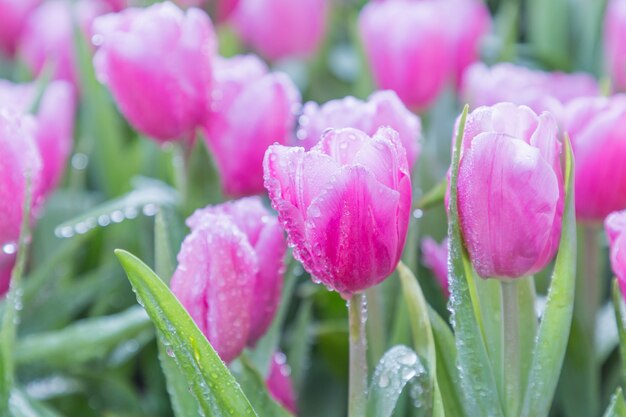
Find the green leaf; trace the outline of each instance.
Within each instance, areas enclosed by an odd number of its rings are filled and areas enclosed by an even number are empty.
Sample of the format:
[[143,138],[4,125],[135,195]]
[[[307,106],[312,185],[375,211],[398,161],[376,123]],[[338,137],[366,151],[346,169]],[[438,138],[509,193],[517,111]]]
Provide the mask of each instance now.
[[25,364],[43,360],[47,362],[64,365],[72,365],[103,357],[116,347],[146,331],[151,332],[150,321],[141,307],[132,307],[121,313],[105,317],[92,318],[80,320],[60,330],[31,335],[19,340],[15,352],[15,359],[17,363]]
[[622,389],[618,387],[616,391],[612,397],[609,405],[606,411],[602,417],[626,417],[626,403],[622,393]]
[[435,417],[444,416],[443,402],[436,377],[437,373],[437,358],[435,343],[428,312],[428,306],[417,280],[411,271],[400,261],[397,268],[402,285],[405,300],[407,304],[413,335],[413,342],[415,350],[420,357],[426,360],[429,377],[429,389],[433,394],[433,414]]
[[25,183],[24,200],[22,204],[22,220],[18,242],[16,262],[11,273],[11,280],[9,290],[6,297],[0,330],[0,415],[8,415],[9,409],[9,400],[14,387],[15,371],[15,342],[19,317],[19,312],[22,308],[22,277],[26,264],[28,239],[30,235],[30,226],[32,193],[30,172],[25,174]]
[[571,64],[568,41],[569,33],[568,23],[570,19],[563,18],[569,14],[569,4],[568,0],[529,0],[526,9],[528,14],[527,21],[532,23],[527,26],[530,42],[537,56],[551,67],[563,70],[567,70]]
[[122,196],[106,202],[73,219],[60,224],[55,230],[55,234],[60,237],[71,237],[77,234],[82,234],[98,226],[104,226],[114,223],[118,223],[128,218],[133,218],[142,213],[148,216],[156,215],[159,206],[174,206],[178,204],[179,198],[176,191],[161,181],[139,177],[135,181],[136,188]]
[[284,417],[289,417],[293,415],[272,398],[268,391],[267,387],[259,371],[255,369],[252,363],[245,355],[242,355],[231,364],[231,369],[241,386],[244,392],[256,411],[261,416]]
[[417,203],[417,208],[424,210],[429,209],[433,207],[444,203],[445,195],[447,190],[448,184],[447,178],[444,178],[425,194]]
[[624,301],[624,297],[620,289],[620,288],[616,278],[613,283],[612,294],[612,298],[615,312],[616,322],[618,330],[619,340],[619,345],[622,367],[622,381],[626,381],[626,307]]
[[420,386],[416,391],[422,394],[418,398],[414,398],[415,403],[420,405],[420,410],[427,411],[432,405],[432,392],[428,373],[417,354],[411,349],[402,345],[397,345],[388,350],[378,364],[373,375],[369,390],[367,408],[367,417],[390,417],[394,410],[404,388],[412,381]]
[[287,355],[287,359],[292,371],[291,377],[297,392],[303,387],[305,379],[305,372],[308,366],[311,343],[310,329],[312,322],[312,312],[313,302],[311,298],[306,298],[301,303],[293,324],[290,330],[290,335]]
[[140,302],[145,308],[156,327],[159,335],[168,348],[185,377],[193,394],[197,400],[203,413],[207,416],[224,417],[233,415],[245,417],[257,415],[236,381],[189,315],[169,289],[154,272],[129,252],[117,249],[115,253],[126,272]]
[[10,397],[9,406],[12,417],[60,417],[62,415],[41,403],[27,396],[26,394],[19,390],[13,390]]
[[[167,354],[167,349],[163,342],[159,339],[158,344],[158,356],[162,371],[165,377],[167,390],[171,401],[173,410],[176,417],[189,417],[195,415],[199,407],[199,403],[188,389],[188,385],[184,374],[178,367],[174,359]],[[171,237],[174,228],[173,212],[161,210],[157,215],[155,221],[155,253],[156,271],[160,277],[167,277],[168,281],[174,272],[176,263],[176,253],[170,248],[176,244],[171,241],[178,238]],[[177,245],[180,246],[180,240]]]
[[528,382],[521,416],[530,417],[536,417],[547,416],[551,405],[555,389],[559,378],[568,340],[572,318],[575,287],[576,265],[576,225],[574,207],[574,161],[569,138],[565,139],[565,203],[561,239],[553,273],[546,306],[542,317],[533,353],[532,364],[529,373]]
[[451,292],[449,305],[452,312],[451,320],[455,330],[458,360],[465,400],[468,406],[469,414],[473,416],[502,416],[503,414],[495,377],[485,344],[483,340],[481,327],[475,312],[477,296],[473,296],[469,293],[474,290],[468,281],[472,279],[472,273],[462,240],[458,215],[457,188],[461,143],[469,106],[465,106],[460,121],[454,148],[451,171],[448,231],[450,242],[449,262],[451,266],[449,271]]

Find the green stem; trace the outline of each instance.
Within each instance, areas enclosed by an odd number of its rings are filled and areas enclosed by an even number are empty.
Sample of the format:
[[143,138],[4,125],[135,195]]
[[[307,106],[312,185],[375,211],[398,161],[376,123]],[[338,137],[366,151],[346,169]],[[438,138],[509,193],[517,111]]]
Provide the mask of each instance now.
[[355,293],[348,302],[349,318],[350,365],[348,417],[366,417],[367,389],[368,372],[366,355],[367,346],[365,330],[366,318],[366,297],[364,293]]
[[584,225],[583,234],[584,256],[585,260],[584,265],[584,272],[582,285],[583,290],[581,296],[584,297],[585,317],[585,325],[589,331],[592,341],[595,331],[596,312],[597,313],[601,298],[601,288],[603,281],[600,266],[600,250],[597,235],[597,228],[593,225]]
[[507,417],[515,417],[519,414],[520,392],[520,373],[519,328],[518,283],[517,281],[501,281],[503,344],[503,375],[506,412]]
[[368,319],[366,328],[367,334],[369,360],[369,364],[373,366],[381,359],[385,351],[385,344],[387,340],[386,331],[384,320],[383,302],[381,293],[382,289],[379,285],[366,290],[366,296],[368,303]]

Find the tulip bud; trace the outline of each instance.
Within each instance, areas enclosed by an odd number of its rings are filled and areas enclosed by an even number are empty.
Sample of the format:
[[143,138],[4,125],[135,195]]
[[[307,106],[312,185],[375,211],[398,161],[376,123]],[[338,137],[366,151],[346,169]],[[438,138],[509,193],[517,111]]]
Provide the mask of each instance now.
[[491,107],[480,107],[468,115],[463,137],[458,178],[458,207],[461,230],[474,268],[482,278],[500,277],[515,278],[532,274],[544,268],[554,255],[559,244],[564,196],[560,163],[561,145],[557,137],[558,128],[555,118],[547,112],[537,116],[530,108],[523,106],[518,107],[510,103],[502,103]]
[[626,159],[626,96],[621,94],[608,98],[581,98],[570,103],[565,110],[564,129],[570,135],[576,160],[575,183],[576,213],[578,219],[586,221],[602,221],[610,212],[626,208],[626,171],[624,163]]
[[322,283],[346,297],[379,283],[394,271],[403,249],[408,226],[411,203],[411,182],[405,152],[395,131],[390,128],[380,128],[372,138],[355,128],[326,131],[318,144],[307,152],[302,148],[273,145],[267,150],[264,161],[265,187],[294,248],[294,255],[312,275],[315,281]]
[[265,333],[273,318],[279,301],[284,269],[283,260],[286,248],[283,235],[276,218],[272,216],[256,196],[198,210],[186,222],[192,231],[183,242],[178,258],[179,265],[172,278],[171,287],[175,294],[220,356],[225,362],[229,362],[240,354],[246,345],[252,346]]
[[421,247],[423,264],[431,270],[439,283],[446,296],[449,296],[448,263],[448,240],[446,237],[439,245],[435,240],[430,237],[425,237],[422,242]]
[[582,73],[569,74],[558,72],[551,73],[527,68],[508,63],[497,64],[490,68],[482,63],[476,63],[468,68],[463,79],[463,99],[470,104],[471,108],[494,105],[501,102],[512,102],[519,105],[526,105],[538,113],[549,111],[560,120],[562,113],[562,107],[574,99],[580,97],[590,97],[599,95],[599,88],[595,79],[590,75]]
[[35,192],[35,197],[43,197],[49,194],[56,186],[62,177],[73,143],[73,133],[75,106],[75,95],[71,84],[64,81],[52,81],[43,92],[37,109],[33,108],[37,99],[38,89],[37,83],[15,84],[0,79],[0,105],[24,114],[36,109],[36,119],[35,138],[41,157],[42,167],[40,189]]
[[244,41],[265,57],[273,60],[295,55],[308,55],[313,53],[317,48],[324,34],[328,0],[240,0],[232,15],[232,23]]
[[0,0],[0,15],[2,18],[2,23],[0,26],[0,52],[10,56],[14,54],[25,24],[30,13],[37,7],[41,0]]
[[266,382],[270,395],[279,403],[293,414],[297,415],[297,407],[295,394],[292,382],[290,376],[291,370],[288,364],[287,365],[285,354],[278,352],[273,355],[270,371],[268,376]]
[[436,2],[424,1],[397,0],[385,2],[371,2],[362,9],[359,18],[359,30],[374,79],[379,88],[394,90],[405,104],[411,108],[422,109],[431,104],[439,94],[449,76],[452,65],[452,42],[445,26],[441,24],[444,17],[444,8]]
[[281,73],[269,73],[264,63],[258,58],[252,55],[224,59],[218,58],[215,63],[215,83],[213,110],[206,121],[205,130],[207,143],[215,158],[225,192],[230,195],[239,196],[263,193],[263,156],[268,146],[276,142],[287,143],[295,123],[294,109],[300,102],[299,92],[288,77]]
[[624,41],[626,38],[626,1],[622,0],[610,0],[606,8],[604,30],[604,52],[608,73],[613,84],[614,90],[622,91],[626,91],[626,44]]
[[94,41],[99,47],[94,57],[94,64],[99,80],[109,88],[122,113],[137,130],[158,140],[165,141],[191,136],[195,128],[202,124],[207,117],[210,105],[212,61],[216,48],[216,39],[210,19],[202,10],[192,8],[184,12],[170,2],[163,2],[143,9],[129,8],[117,13],[99,17],[94,23]]
[[33,195],[39,186],[41,170],[41,159],[34,138],[35,122],[31,116],[22,116],[6,108],[0,108],[0,214],[0,258],[9,255],[13,255],[16,251],[21,228],[28,178]]
[[303,146],[308,150],[318,142],[323,132],[329,128],[336,128],[354,127],[370,135],[374,135],[380,126],[389,126],[398,132],[400,140],[406,151],[409,167],[412,168],[418,158],[422,133],[420,119],[406,108],[393,91],[380,91],[372,94],[366,102],[350,97],[330,101],[321,106],[314,102],[307,102],[299,119],[299,128],[296,134],[298,145]]
[[616,276],[622,292],[622,294],[626,294],[626,210],[612,213],[606,218],[605,225],[605,229],[608,237],[610,249],[610,257],[612,269]]
[[45,2],[32,13],[27,22],[19,46],[19,54],[33,74],[39,75],[47,65],[52,68],[53,78],[68,81],[77,87],[79,80],[75,47],[75,37],[74,18],[76,18],[78,25],[77,30],[81,31],[89,38],[91,34],[91,26],[94,19],[98,16],[111,10],[107,4],[99,1],[91,0],[84,0],[74,3],[68,0],[53,0]]

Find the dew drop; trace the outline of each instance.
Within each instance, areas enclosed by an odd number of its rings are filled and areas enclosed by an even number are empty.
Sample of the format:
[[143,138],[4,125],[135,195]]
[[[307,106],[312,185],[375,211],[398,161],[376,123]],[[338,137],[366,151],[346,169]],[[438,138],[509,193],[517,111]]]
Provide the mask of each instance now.
[[72,156],[71,160],[71,164],[72,166],[75,170],[83,170],[87,168],[88,162],[89,159],[87,155],[83,153],[76,153]]
[[415,209],[413,212],[413,216],[415,219],[419,219],[423,217],[423,211],[420,209]]
[[2,247],[2,252],[9,255],[15,254],[17,250],[17,244],[13,242],[11,242],[4,244]]
[[94,34],[91,39],[92,44],[95,46],[99,46],[103,44],[104,40],[104,39],[103,35],[99,34]]

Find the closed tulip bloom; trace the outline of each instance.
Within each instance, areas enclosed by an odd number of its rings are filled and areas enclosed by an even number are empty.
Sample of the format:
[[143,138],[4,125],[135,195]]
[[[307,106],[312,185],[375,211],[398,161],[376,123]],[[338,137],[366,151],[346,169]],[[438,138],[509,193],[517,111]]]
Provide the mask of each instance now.
[[626,96],[621,94],[607,98],[579,99],[567,106],[564,127],[571,137],[576,163],[576,212],[578,220],[602,222],[609,213],[626,208],[626,138]]
[[346,128],[326,132],[317,145],[307,152],[303,148],[273,145],[267,150],[264,162],[265,184],[271,200],[288,235],[289,242],[294,248],[294,255],[312,275],[315,281],[322,283],[346,297],[379,283],[394,271],[403,249],[408,226],[411,203],[411,183],[405,152],[395,131],[390,128],[381,128],[371,137],[359,130]]
[[507,63],[496,64],[490,68],[482,63],[476,63],[469,67],[465,74],[463,82],[463,97],[473,109],[482,106],[490,106],[502,102],[512,102],[519,105],[526,105],[538,113],[548,111],[554,114],[560,121],[564,105],[577,98],[598,96],[599,90],[597,81],[590,75],[582,73],[569,74],[558,72],[545,72]]
[[38,87],[36,83],[16,84],[0,79],[0,105],[24,114],[35,109],[35,131],[34,136],[40,153],[42,165],[40,188],[35,194],[40,197],[44,197],[52,192],[62,177],[73,143],[73,130],[75,114],[75,93],[70,83],[63,81],[51,81],[43,92],[37,108],[34,109],[38,94]]
[[233,11],[231,16],[233,25],[245,42],[265,57],[274,60],[291,56],[300,56],[312,54],[316,50],[324,35],[328,4],[328,0],[239,0],[238,4]]
[[449,294],[448,265],[448,240],[446,237],[439,245],[435,240],[430,237],[425,237],[421,243],[422,259],[423,264],[431,270],[447,297]]
[[268,146],[276,142],[286,144],[292,133],[295,122],[295,108],[300,104],[300,96],[298,90],[287,76],[281,73],[269,73],[264,63],[256,56],[248,55],[225,59],[217,59],[215,65],[215,83],[213,110],[207,119],[205,129],[207,143],[215,158],[225,193],[234,196],[242,196],[263,193],[263,157]]
[[[91,32],[91,26],[93,21],[97,16],[110,11],[108,4],[94,0],[84,0],[74,3],[69,0],[51,0],[43,3],[30,15],[23,32],[19,47],[19,55],[34,74],[38,75],[47,67],[51,68],[54,79],[66,80],[77,87],[79,80],[75,50],[75,30],[82,31],[89,39]],[[76,17],[78,28],[74,27],[74,16]]]
[[626,210],[621,210],[623,211],[611,213],[606,219],[605,224],[605,229],[608,237],[610,249],[610,257],[612,269],[617,278],[623,295],[626,294]]
[[288,410],[295,415],[297,414],[297,408],[295,391],[291,379],[291,370],[286,360],[286,356],[282,352],[277,352],[272,356],[272,360],[269,374],[266,380],[266,384],[269,392],[273,399],[275,400]]
[[626,1],[622,0],[609,0],[605,14],[604,35],[604,51],[607,69],[615,90],[622,91],[626,91]]
[[400,140],[406,151],[409,167],[412,168],[418,158],[422,133],[420,119],[406,108],[397,96],[395,92],[388,90],[373,93],[365,102],[352,97],[329,101],[321,106],[314,102],[309,102],[304,105],[303,112],[299,119],[299,127],[296,135],[297,145],[303,146],[308,150],[318,142],[323,132],[329,128],[339,128],[352,127],[361,130],[369,135],[373,135],[380,126],[389,126],[398,132]]
[[538,117],[529,107],[504,103],[489,107],[480,107],[469,114],[463,137],[458,180],[458,206],[461,229],[473,266],[482,278],[501,277],[516,278],[535,273],[544,268],[554,255],[559,244],[564,197],[560,161],[561,145],[557,137],[558,129],[556,121],[550,113],[543,113]]
[[260,198],[253,197],[198,210],[186,221],[192,231],[183,242],[178,258],[179,265],[172,278],[170,287],[223,360],[229,362],[240,354],[246,345],[253,346],[269,327],[275,313],[280,296],[284,266],[283,262],[286,246],[282,232],[277,220],[262,204]]
[[3,255],[10,255],[15,252],[20,233],[28,177],[33,195],[39,187],[41,169],[41,159],[34,139],[35,123],[32,117],[20,115],[9,109],[0,107],[0,251]]
[[195,129],[203,123],[209,113],[211,97],[212,62],[216,47],[216,39],[210,19],[202,10],[192,8],[184,12],[170,2],[163,2],[143,9],[129,8],[118,13],[102,16],[94,22],[94,40],[99,47],[94,57],[94,64],[99,80],[109,88],[121,112],[139,132],[162,141],[186,138],[192,135]]
[[2,18],[0,28],[0,53],[10,56],[14,54],[23,29],[29,15],[37,6],[42,0],[0,0],[0,15]]

